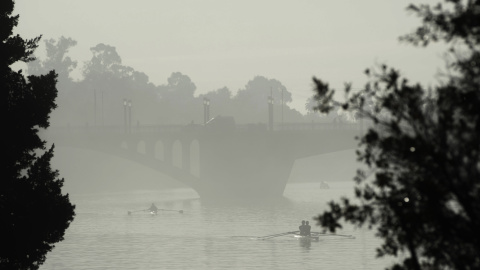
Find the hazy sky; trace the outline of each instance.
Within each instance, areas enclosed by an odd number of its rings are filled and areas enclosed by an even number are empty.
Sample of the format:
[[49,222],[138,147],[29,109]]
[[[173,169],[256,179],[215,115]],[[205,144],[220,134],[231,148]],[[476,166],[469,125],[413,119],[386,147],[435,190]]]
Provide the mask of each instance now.
[[[412,81],[418,81],[425,85],[434,84],[434,75],[444,66],[439,47],[419,48],[398,42],[398,36],[409,32],[419,25],[419,20],[405,11],[405,7],[414,0],[332,0],[328,1],[318,0],[254,0],[231,1],[225,0],[140,0],[136,1],[98,0],[71,1],[67,0],[17,0],[14,14],[20,14],[20,22],[16,32],[28,39],[43,34],[44,39],[70,37],[79,43],[69,54],[81,64],[91,58],[90,47],[103,43],[115,46],[124,64],[147,74],[153,84],[164,84],[172,72],[179,71],[189,76],[197,87],[196,95],[226,86],[234,93],[257,74],[281,81],[293,95],[293,107],[303,111],[306,99],[312,95],[312,75],[322,78],[338,89],[347,81],[354,82],[354,88],[362,87],[365,77],[362,70],[377,63],[384,63],[399,68]],[[41,46],[36,54],[41,58],[44,52]]]

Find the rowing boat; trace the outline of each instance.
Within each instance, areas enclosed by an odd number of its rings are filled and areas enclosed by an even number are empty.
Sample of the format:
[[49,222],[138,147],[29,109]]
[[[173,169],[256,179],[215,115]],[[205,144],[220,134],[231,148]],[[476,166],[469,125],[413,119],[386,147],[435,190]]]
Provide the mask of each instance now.
[[294,234],[294,237],[300,239],[298,240],[309,241],[317,241],[319,240],[319,236],[317,235],[311,235],[303,236],[305,235]]

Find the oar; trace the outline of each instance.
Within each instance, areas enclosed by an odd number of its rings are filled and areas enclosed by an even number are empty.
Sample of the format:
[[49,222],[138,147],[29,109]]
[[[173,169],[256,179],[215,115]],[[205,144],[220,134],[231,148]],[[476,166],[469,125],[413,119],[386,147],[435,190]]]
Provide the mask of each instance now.
[[149,210],[148,209],[144,209],[142,210],[128,211],[128,215],[131,215],[131,213],[143,211]]
[[337,234],[333,233],[334,234],[329,234],[317,232],[312,232],[312,233],[317,235],[320,236],[341,236],[355,239],[356,238],[352,235]]
[[175,212],[183,213],[183,210],[178,210],[164,209],[159,209],[157,210],[168,211],[177,211]]
[[300,231],[294,231],[292,232],[288,232],[282,233],[271,235],[270,235],[259,237],[256,238],[264,240],[266,239],[282,236],[290,234],[294,234]]
[[294,232],[289,232],[273,235],[261,237],[259,238],[263,240],[272,238],[277,237],[283,236],[291,234],[294,234],[300,231],[292,231]]

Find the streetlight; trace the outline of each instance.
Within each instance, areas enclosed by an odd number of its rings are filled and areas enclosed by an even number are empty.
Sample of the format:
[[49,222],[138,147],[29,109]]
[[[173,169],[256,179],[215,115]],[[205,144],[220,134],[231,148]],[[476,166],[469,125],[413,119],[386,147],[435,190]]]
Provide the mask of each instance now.
[[123,102],[124,110],[124,125],[125,133],[127,133],[127,101],[125,98]]
[[210,119],[210,101],[211,100],[207,99],[207,123]]
[[210,118],[209,113],[210,100],[208,98],[204,98],[203,100],[204,108],[204,125],[206,126],[207,123]]
[[268,98],[268,103],[269,119],[269,130],[273,131],[273,108],[274,100],[271,94]]
[[96,96],[96,89],[94,89],[94,125],[96,128],[97,122],[96,124],[97,118],[97,111]]
[[131,133],[131,129],[132,115],[132,101],[130,100],[128,101],[129,113],[129,133]]

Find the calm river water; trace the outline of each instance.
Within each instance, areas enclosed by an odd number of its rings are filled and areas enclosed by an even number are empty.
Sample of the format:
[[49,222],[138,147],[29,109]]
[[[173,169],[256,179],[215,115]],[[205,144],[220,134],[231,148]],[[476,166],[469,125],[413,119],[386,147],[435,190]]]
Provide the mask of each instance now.
[[[355,240],[342,237],[321,237],[319,242],[304,242],[289,236],[278,237],[265,240],[255,240],[255,236],[262,236],[297,230],[302,219],[310,220],[313,231],[319,231],[312,218],[325,209],[327,201],[338,198],[343,195],[353,195],[353,184],[349,182],[330,183],[330,189],[320,189],[318,183],[296,183],[287,185],[284,195],[286,199],[282,202],[241,205],[202,202],[192,190],[180,189],[118,193],[71,195],[71,199],[76,205],[76,218],[66,233],[65,240],[57,244],[55,249],[47,255],[47,259],[41,269],[297,269],[381,269],[388,265],[388,261],[375,259],[375,248],[380,242],[371,231],[349,227],[337,233],[355,235]],[[183,214],[175,211],[161,211],[155,217],[144,212],[137,212],[127,215],[128,211],[146,209],[153,201],[160,209],[183,210]]]

